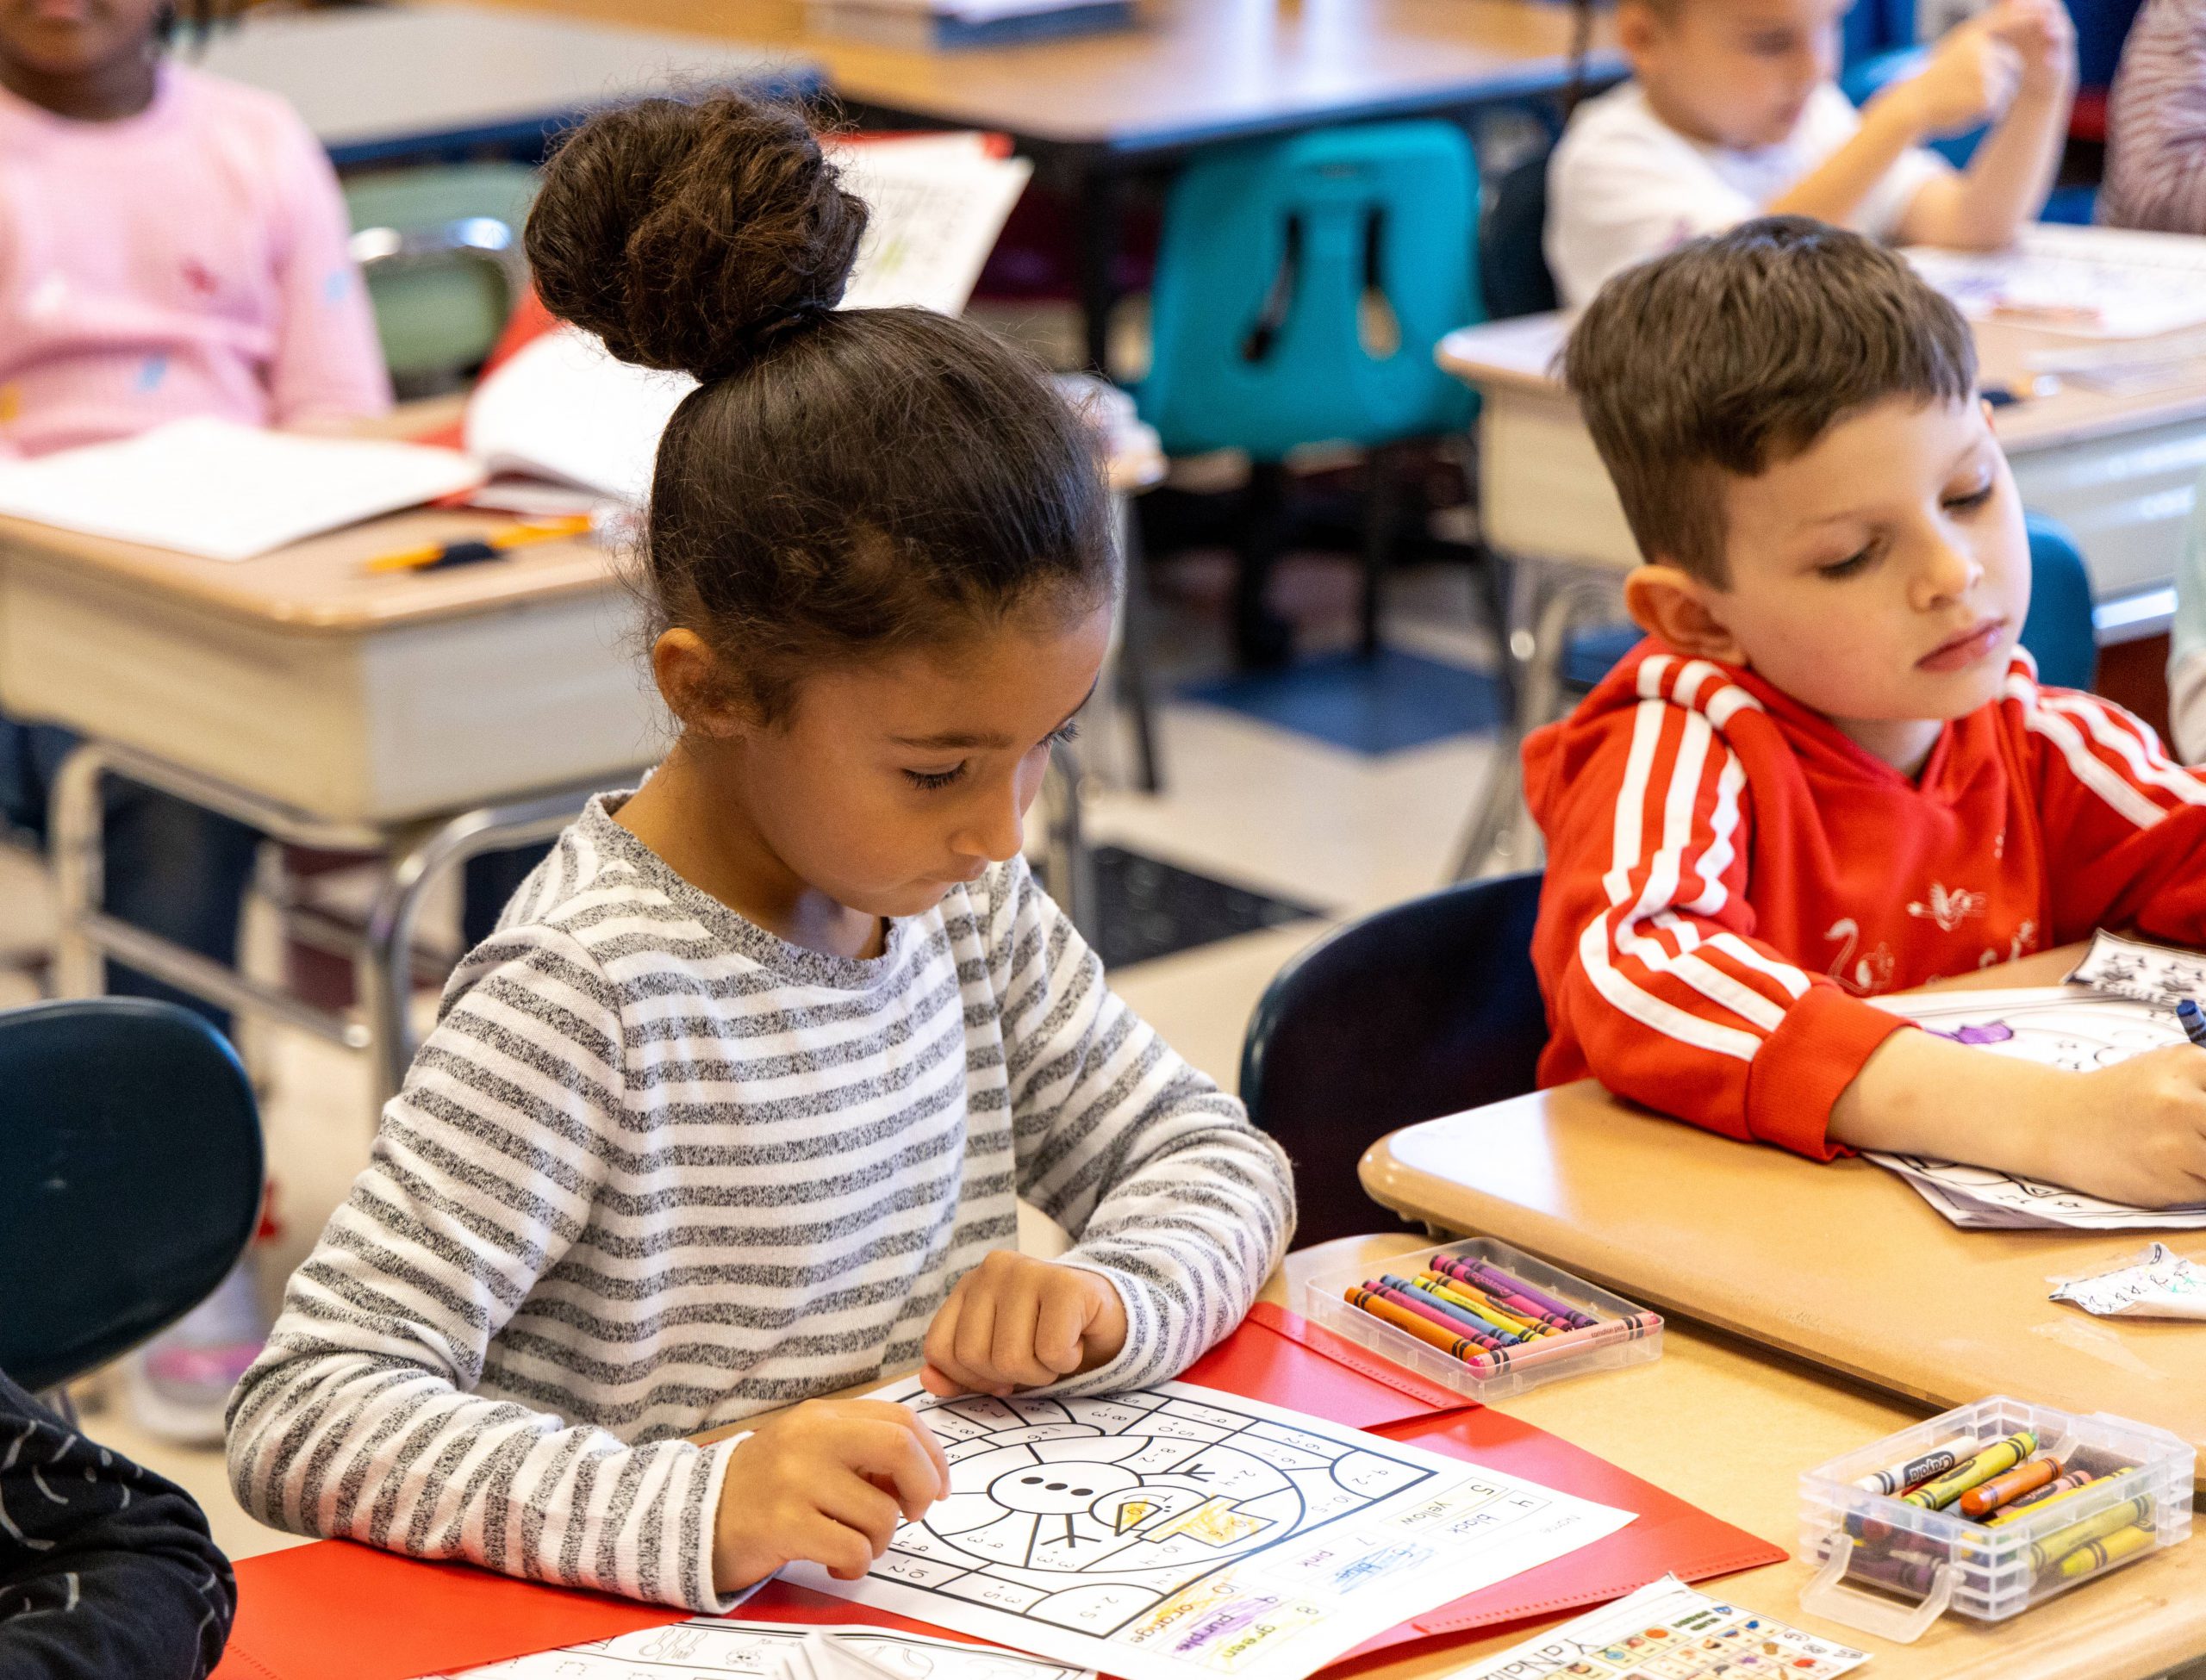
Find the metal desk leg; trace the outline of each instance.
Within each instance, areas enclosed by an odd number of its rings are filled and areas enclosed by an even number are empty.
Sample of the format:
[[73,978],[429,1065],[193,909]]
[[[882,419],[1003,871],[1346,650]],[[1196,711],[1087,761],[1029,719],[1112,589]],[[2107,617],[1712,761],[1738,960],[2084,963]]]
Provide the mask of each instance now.
[[108,765],[97,744],[84,743],[71,752],[57,774],[49,804],[50,853],[57,899],[57,921],[51,973],[55,995],[64,998],[94,998],[104,993],[104,962],[85,933],[90,918],[97,912],[103,895],[103,805],[100,783]]
[[1050,893],[1091,947],[1100,937],[1094,858],[1082,836],[1079,764],[1069,749],[1062,743],[1053,748],[1041,795],[1045,823],[1045,866]]
[[474,856],[554,838],[574,820],[589,795],[569,790],[530,800],[482,807],[459,814],[428,829],[393,853],[369,911],[365,937],[355,960],[356,982],[375,1062],[377,1107],[399,1091],[419,1044],[410,1017],[413,946],[425,896],[441,876]]
[[1087,370],[1109,378],[1110,321],[1117,297],[1115,266],[1119,252],[1120,179],[1107,162],[1091,159],[1083,169],[1079,186],[1078,280]]

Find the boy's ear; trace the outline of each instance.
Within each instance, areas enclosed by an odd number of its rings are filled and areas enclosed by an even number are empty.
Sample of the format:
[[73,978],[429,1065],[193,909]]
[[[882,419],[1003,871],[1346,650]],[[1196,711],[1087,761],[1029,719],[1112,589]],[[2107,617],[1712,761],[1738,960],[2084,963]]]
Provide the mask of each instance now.
[[695,631],[676,626],[661,633],[652,645],[651,659],[656,683],[664,702],[684,727],[707,736],[724,738],[745,732],[755,722],[725,671],[720,656]]
[[1665,24],[1657,9],[1646,0],[1619,0],[1615,18],[1618,47],[1637,72],[1642,58],[1658,45]]
[[1723,594],[1678,566],[1657,563],[1642,564],[1629,573],[1624,584],[1625,602],[1631,619],[1642,630],[1682,654],[1742,667],[1748,663],[1744,651],[1718,614]]

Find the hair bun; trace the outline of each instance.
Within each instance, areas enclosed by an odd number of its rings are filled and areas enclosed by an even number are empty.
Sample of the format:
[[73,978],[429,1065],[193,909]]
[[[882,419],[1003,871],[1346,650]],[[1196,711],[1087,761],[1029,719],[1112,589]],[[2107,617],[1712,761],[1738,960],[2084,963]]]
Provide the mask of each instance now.
[[655,98],[597,115],[570,133],[551,159],[526,229],[525,247],[540,298],[555,315],[601,336],[614,356],[630,363],[714,379],[750,364],[777,338],[833,308],[843,295],[867,215],[865,204],[845,190],[798,109],[729,90],[692,99]]

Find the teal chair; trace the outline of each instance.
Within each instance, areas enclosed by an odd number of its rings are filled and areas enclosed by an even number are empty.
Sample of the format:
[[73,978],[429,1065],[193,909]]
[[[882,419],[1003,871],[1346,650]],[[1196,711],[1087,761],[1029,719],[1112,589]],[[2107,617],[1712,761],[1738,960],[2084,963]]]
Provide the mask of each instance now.
[[489,355],[527,282],[520,237],[539,182],[536,171],[517,164],[489,163],[403,169],[354,176],[343,184],[352,227],[352,248],[369,291],[393,385],[403,398],[458,389]]
[[8,1294],[0,1310],[0,1368],[33,1392],[58,1386],[144,1342],[206,1298],[231,1271],[257,1229],[262,1198],[264,1147],[252,1087],[229,1043],[199,1016],[166,1001],[114,997],[32,1005],[0,1016],[0,1260]]
[[1483,319],[1473,283],[1477,193],[1474,153],[1462,130],[1439,121],[1335,128],[1221,152],[1190,165],[1169,194],[1152,289],[1152,369],[1137,394],[1142,417],[1157,428],[1167,452],[1182,455],[1229,448],[1247,451],[1254,468],[1235,603],[1237,643],[1250,663],[1275,663],[1287,653],[1285,627],[1262,600],[1269,564],[1284,538],[1287,453],[1300,445],[1343,441],[1370,451],[1363,635],[1366,651],[1375,650],[1379,580],[1390,544],[1395,464],[1389,445],[1464,429],[1473,414],[1470,392],[1434,364],[1434,346],[1447,331]]

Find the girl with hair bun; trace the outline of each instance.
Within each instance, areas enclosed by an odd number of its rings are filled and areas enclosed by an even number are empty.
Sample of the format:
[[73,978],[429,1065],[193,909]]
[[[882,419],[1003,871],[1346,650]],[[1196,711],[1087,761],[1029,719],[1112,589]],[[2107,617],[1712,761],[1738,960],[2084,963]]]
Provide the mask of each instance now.
[[[712,1611],[799,1559],[855,1577],[948,1485],[947,1460],[914,1412],[882,1403],[812,1399],[918,1363],[932,1391],[1102,1392],[1173,1377],[1239,1320],[1287,1243],[1293,1205],[1284,1157],[1106,987],[1100,964],[1021,859],[1021,820],[1104,659],[1117,576],[1095,446],[1037,366],[973,325],[913,309],[837,310],[865,219],[797,113],[721,93],[604,114],[576,130],[551,163],[527,239],[544,302],[629,362],[697,376],[659,445],[643,558],[657,622],[651,665],[680,737],[641,789],[595,800],[452,979],[435,1030],[383,1117],[371,1163],[290,1286],[276,1334],[231,1403],[230,1472],[246,1508],[274,1524]],[[1075,1234],[1056,1264],[1015,1252],[1019,1196]],[[786,1406],[755,1432],[694,1440]]]

